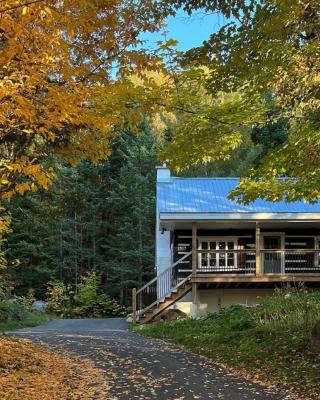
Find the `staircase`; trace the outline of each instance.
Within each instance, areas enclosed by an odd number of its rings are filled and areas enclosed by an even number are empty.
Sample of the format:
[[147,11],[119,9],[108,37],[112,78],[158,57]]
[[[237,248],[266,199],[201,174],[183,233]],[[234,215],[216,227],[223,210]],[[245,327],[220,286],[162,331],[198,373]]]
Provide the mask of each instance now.
[[191,256],[192,251],[190,251],[164,271],[138,290],[133,292],[133,313],[135,322],[139,324],[145,324],[151,322],[165,310],[176,302],[192,290],[191,278],[192,274],[190,273],[187,277],[183,278],[179,277],[179,268],[181,267],[181,263]]

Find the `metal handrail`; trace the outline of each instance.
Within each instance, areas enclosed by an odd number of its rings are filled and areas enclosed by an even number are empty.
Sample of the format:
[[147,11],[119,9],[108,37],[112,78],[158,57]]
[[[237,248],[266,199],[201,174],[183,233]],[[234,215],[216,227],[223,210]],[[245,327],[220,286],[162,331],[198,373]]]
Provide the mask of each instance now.
[[168,268],[166,270],[159,274],[146,284],[139,289],[138,289],[136,293],[138,294],[142,291],[148,287],[153,283],[159,280],[160,277],[164,275],[170,270],[174,269],[174,267],[180,263],[185,259],[192,254],[192,251],[190,251],[177,261],[174,263]]
[[[192,250],[184,255],[177,261],[146,284],[137,290],[134,289],[132,293],[133,295],[132,303],[133,305],[133,318],[135,323],[136,317],[144,313],[160,302],[160,300],[166,297],[171,294],[173,290],[177,289],[184,283],[191,278],[191,275],[187,277],[182,280],[177,280],[173,273],[175,269],[178,265],[192,254]],[[146,295],[150,301],[151,296],[151,301],[149,305],[144,306],[144,301],[143,299]],[[157,299],[152,301],[155,297]]]
[[[154,307],[154,306],[159,304],[161,299],[158,299],[152,303],[148,306],[146,307],[142,310],[138,310],[137,312],[137,316],[138,316],[145,313],[146,312],[150,309]],[[190,274],[190,275],[178,283],[172,290],[177,289],[188,281],[190,281],[192,276],[192,274]]]

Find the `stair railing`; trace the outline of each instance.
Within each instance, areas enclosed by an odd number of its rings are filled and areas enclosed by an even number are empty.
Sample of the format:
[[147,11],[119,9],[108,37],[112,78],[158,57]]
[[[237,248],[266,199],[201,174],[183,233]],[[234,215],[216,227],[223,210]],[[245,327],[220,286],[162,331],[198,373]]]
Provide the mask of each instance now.
[[191,256],[192,252],[191,250],[168,268],[159,274],[149,282],[137,290],[133,288],[132,295],[132,305],[133,311],[132,313],[133,323],[135,323],[138,317],[143,314],[171,294],[173,290],[177,289],[191,277],[191,273],[188,277],[181,279],[178,274],[180,265],[186,259]]

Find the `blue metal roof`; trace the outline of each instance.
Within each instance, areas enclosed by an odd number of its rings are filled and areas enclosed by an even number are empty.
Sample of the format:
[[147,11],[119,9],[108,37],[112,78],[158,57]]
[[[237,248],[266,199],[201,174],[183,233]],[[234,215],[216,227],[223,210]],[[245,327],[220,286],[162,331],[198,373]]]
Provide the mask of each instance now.
[[270,213],[320,213],[320,202],[313,205],[301,201],[297,202],[287,203],[283,201],[279,202],[270,202],[265,200],[259,199],[247,205],[242,205],[228,199],[227,197],[230,191],[235,188],[239,181],[239,178],[183,178],[171,177],[169,182],[157,182],[157,204],[159,213],[186,213],[190,212],[199,213],[255,213],[259,212]]

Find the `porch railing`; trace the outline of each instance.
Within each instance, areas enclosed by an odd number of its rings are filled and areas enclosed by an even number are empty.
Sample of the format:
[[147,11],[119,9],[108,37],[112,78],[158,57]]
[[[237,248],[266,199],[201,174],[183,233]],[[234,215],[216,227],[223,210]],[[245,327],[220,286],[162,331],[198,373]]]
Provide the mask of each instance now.
[[155,305],[160,302],[160,300],[170,295],[175,288],[179,288],[188,278],[189,280],[189,276],[182,278],[179,274],[179,270],[183,264],[183,261],[187,259],[192,255],[192,251],[187,253],[163,272],[159,274],[149,282],[135,292],[136,300],[135,298],[136,308],[135,312],[137,317],[150,309]]
[[[320,249],[260,249],[261,271],[262,274],[286,274],[290,275],[303,274],[320,274]],[[198,250],[199,257],[198,260],[197,273],[202,274],[231,274],[252,275],[256,274],[256,250],[239,249],[231,250],[208,250]]]
[[262,268],[263,274],[286,274],[291,275],[320,273],[320,250],[316,249],[276,249],[268,250],[265,249],[261,250]]
[[217,273],[224,274],[255,274],[256,270],[256,254],[255,250],[242,249],[218,250],[217,249],[211,250],[198,250],[199,257],[197,271],[199,273],[209,273],[213,274]]
[[[189,251],[164,271],[158,275],[138,290],[133,289],[133,319],[135,319],[156,305],[160,303],[161,299],[165,299],[192,277],[191,259],[192,251]],[[292,275],[320,274],[320,249],[260,249],[261,273],[265,275],[269,274]],[[198,256],[196,274],[247,275],[256,275],[256,249],[210,250],[197,250]]]

